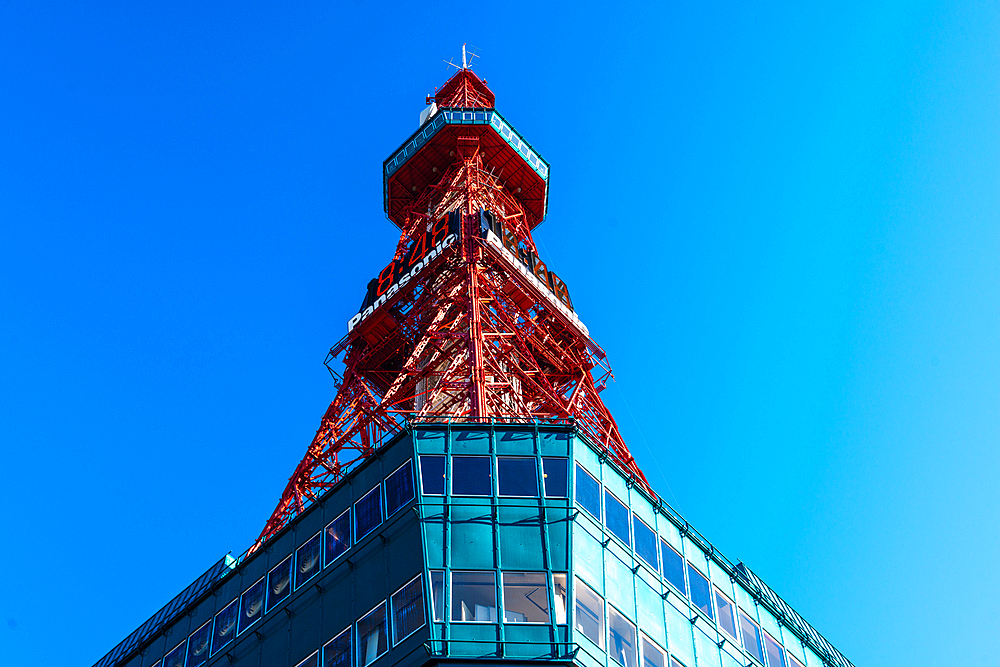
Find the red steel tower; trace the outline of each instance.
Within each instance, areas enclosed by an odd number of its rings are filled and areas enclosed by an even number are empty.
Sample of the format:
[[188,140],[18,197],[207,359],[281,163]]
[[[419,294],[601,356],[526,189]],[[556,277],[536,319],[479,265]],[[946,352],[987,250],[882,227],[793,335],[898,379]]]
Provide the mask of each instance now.
[[384,162],[384,207],[388,218],[402,231],[392,260],[369,285],[359,312],[347,321],[347,335],[331,349],[327,361],[342,360],[343,375],[333,372],[337,392],[303,458],[294,471],[257,544],[269,538],[343,477],[350,464],[369,456],[410,422],[507,422],[572,423],[644,488],[649,488],[599,395],[612,373],[605,356],[575,312],[566,283],[539,257],[531,232],[546,216],[550,167],[495,108],[495,96],[482,79],[463,66],[428,100],[419,129]]

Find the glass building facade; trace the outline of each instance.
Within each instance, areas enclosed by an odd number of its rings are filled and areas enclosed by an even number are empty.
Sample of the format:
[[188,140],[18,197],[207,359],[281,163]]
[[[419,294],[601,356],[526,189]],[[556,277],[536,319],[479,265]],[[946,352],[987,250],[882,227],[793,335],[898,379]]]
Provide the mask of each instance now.
[[98,667],[196,667],[219,664],[264,667],[360,667],[478,661],[517,663],[555,662],[583,667],[852,667],[849,661],[742,564],[732,564],[663,501],[645,492],[569,426],[419,424],[389,443],[260,548],[237,559],[223,559],[98,663]]

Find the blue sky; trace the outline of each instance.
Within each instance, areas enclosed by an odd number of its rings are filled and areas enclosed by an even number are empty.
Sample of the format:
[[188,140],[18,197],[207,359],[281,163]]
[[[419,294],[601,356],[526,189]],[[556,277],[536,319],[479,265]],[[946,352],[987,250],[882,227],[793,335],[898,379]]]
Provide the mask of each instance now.
[[321,361],[361,299],[365,284],[390,259],[397,236],[381,210],[381,161],[415,129],[424,96],[445,81],[463,41],[480,47],[476,68],[497,94],[497,106],[552,165],[549,217],[535,234],[544,258],[569,284],[580,316],[609,355],[618,380],[604,395],[650,483],[730,559],[742,559],[858,665],[1000,665],[993,642],[998,574],[1000,344],[1000,224],[1000,5],[988,2],[669,4],[391,3],[3,3],[0,13],[0,503],[5,509],[0,549],[0,663],[89,666],[224,553],[243,551],[259,533],[334,393]]

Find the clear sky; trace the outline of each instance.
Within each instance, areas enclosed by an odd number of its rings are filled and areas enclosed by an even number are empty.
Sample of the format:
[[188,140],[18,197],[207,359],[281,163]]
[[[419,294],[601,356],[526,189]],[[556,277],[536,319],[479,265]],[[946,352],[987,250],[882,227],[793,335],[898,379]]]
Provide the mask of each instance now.
[[335,390],[321,362],[362,299],[365,284],[390,260],[397,234],[382,212],[381,163],[415,128],[425,95],[444,82],[463,41],[480,48],[475,68],[496,92],[498,107],[552,165],[549,217],[535,234],[545,259],[568,282],[581,318],[609,355],[618,380],[604,395],[652,486],[732,560],[743,560],[858,665],[1000,665],[997,612],[1000,498],[1000,274],[1000,5],[995,2],[681,3],[472,3],[50,2],[17,0],[0,4],[0,567],[0,665],[90,665],[226,552],[241,553],[260,532]]

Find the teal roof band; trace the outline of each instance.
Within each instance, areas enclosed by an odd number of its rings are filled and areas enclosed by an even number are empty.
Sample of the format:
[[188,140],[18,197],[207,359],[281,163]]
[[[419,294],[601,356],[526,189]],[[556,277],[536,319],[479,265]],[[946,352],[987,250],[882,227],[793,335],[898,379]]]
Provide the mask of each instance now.
[[440,110],[400,147],[384,164],[385,179],[390,178],[394,173],[445,125],[491,125],[508,145],[512,147],[543,180],[548,181],[549,165],[495,109],[475,109],[445,108]]

